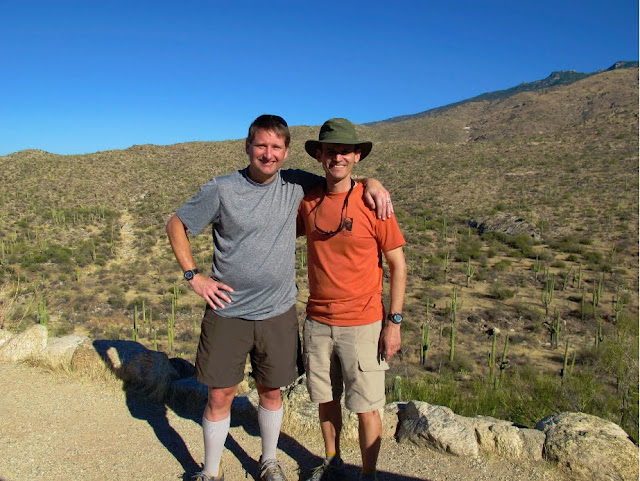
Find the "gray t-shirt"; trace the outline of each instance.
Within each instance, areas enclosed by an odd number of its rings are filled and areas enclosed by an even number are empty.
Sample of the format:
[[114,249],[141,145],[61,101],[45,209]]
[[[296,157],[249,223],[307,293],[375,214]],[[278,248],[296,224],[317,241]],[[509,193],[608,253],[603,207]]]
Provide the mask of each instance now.
[[298,207],[305,194],[324,178],[304,171],[291,169],[277,171],[276,178],[265,184],[256,183],[248,177],[247,168],[228,175],[214,178],[200,188],[199,192],[177,211],[177,215],[193,235],[198,235],[207,225],[212,224],[214,251],[211,277],[232,287],[234,291],[230,296],[232,301],[223,309],[219,309],[215,312],[222,317],[237,317],[252,320],[262,320],[284,313],[295,304],[297,291],[295,283],[295,253],[296,219]]

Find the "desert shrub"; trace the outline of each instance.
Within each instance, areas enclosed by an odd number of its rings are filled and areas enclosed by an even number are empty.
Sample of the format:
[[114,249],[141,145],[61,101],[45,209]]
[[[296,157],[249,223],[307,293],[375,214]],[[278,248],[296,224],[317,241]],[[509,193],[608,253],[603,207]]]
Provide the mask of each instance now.
[[518,302],[512,306],[516,315],[524,319],[527,319],[537,324],[542,322],[544,319],[542,313],[534,308],[523,303]]
[[595,265],[597,266],[602,264],[604,259],[602,253],[601,253],[597,251],[589,251],[583,253],[583,257],[585,261]]
[[107,303],[113,308],[124,308],[126,305],[126,300],[125,296],[124,291],[117,286],[113,285],[108,288],[107,293]]
[[483,255],[481,250],[482,246],[481,240],[477,236],[463,237],[456,248],[455,255],[455,260],[459,262],[466,262],[470,258],[475,260],[480,259]]
[[553,240],[549,242],[549,247],[555,250],[564,252],[572,254],[582,254],[584,250],[580,245],[579,239],[574,236],[566,236],[557,240]]
[[507,288],[500,281],[496,281],[490,286],[488,294],[490,298],[501,300],[505,300],[511,298],[515,296],[515,291]]
[[507,259],[503,259],[493,265],[493,269],[497,270],[498,271],[503,271],[510,267],[513,263]]

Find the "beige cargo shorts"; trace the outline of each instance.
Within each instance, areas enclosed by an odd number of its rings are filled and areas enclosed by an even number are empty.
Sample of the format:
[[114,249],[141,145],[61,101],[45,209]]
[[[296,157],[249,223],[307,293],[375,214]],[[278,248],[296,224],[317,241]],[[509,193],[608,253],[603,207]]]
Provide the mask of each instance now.
[[304,338],[303,357],[307,374],[307,385],[311,400],[317,403],[323,403],[339,399],[344,391],[345,395],[345,405],[351,412],[364,413],[373,411],[385,406],[385,371],[389,369],[387,362],[379,358],[378,344],[383,321],[378,321],[368,325],[343,327],[326,325],[307,317],[304,324]]

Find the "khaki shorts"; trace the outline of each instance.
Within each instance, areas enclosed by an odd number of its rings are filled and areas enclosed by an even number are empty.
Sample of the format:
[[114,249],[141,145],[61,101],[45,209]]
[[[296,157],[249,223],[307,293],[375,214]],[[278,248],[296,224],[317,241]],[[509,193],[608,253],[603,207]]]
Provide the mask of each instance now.
[[300,341],[296,311],[294,306],[285,313],[268,319],[255,321],[238,318],[227,318],[219,316],[212,309],[207,308],[202,322],[201,333],[196,358],[196,379],[206,385],[212,387],[229,387],[237,385],[243,380],[247,355],[250,354],[253,376],[258,384],[272,388],[285,386],[293,382],[298,376],[297,360],[300,356]]
[[346,327],[330,326],[308,318],[304,322],[304,361],[307,374],[307,385],[312,402],[323,403],[341,398],[344,384],[345,406],[351,411],[357,413],[371,412],[385,406],[385,371],[389,369],[389,365],[378,356],[378,345],[382,321],[362,326]]

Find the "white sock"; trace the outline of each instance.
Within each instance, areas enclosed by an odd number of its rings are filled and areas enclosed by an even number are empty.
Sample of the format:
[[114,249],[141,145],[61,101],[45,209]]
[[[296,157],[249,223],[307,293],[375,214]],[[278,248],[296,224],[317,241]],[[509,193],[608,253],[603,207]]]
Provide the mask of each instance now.
[[261,405],[259,405],[258,412],[258,421],[260,429],[262,444],[262,453],[261,462],[268,460],[275,460],[278,440],[280,432],[283,415],[283,408],[273,411],[267,410]]
[[203,471],[210,476],[216,477],[220,475],[219,471],[221,458],[224,446],[230,427],[230,416],[220,421],[214,422],[207,420],[203,414],[202,423],[204,437],[205,461]]

